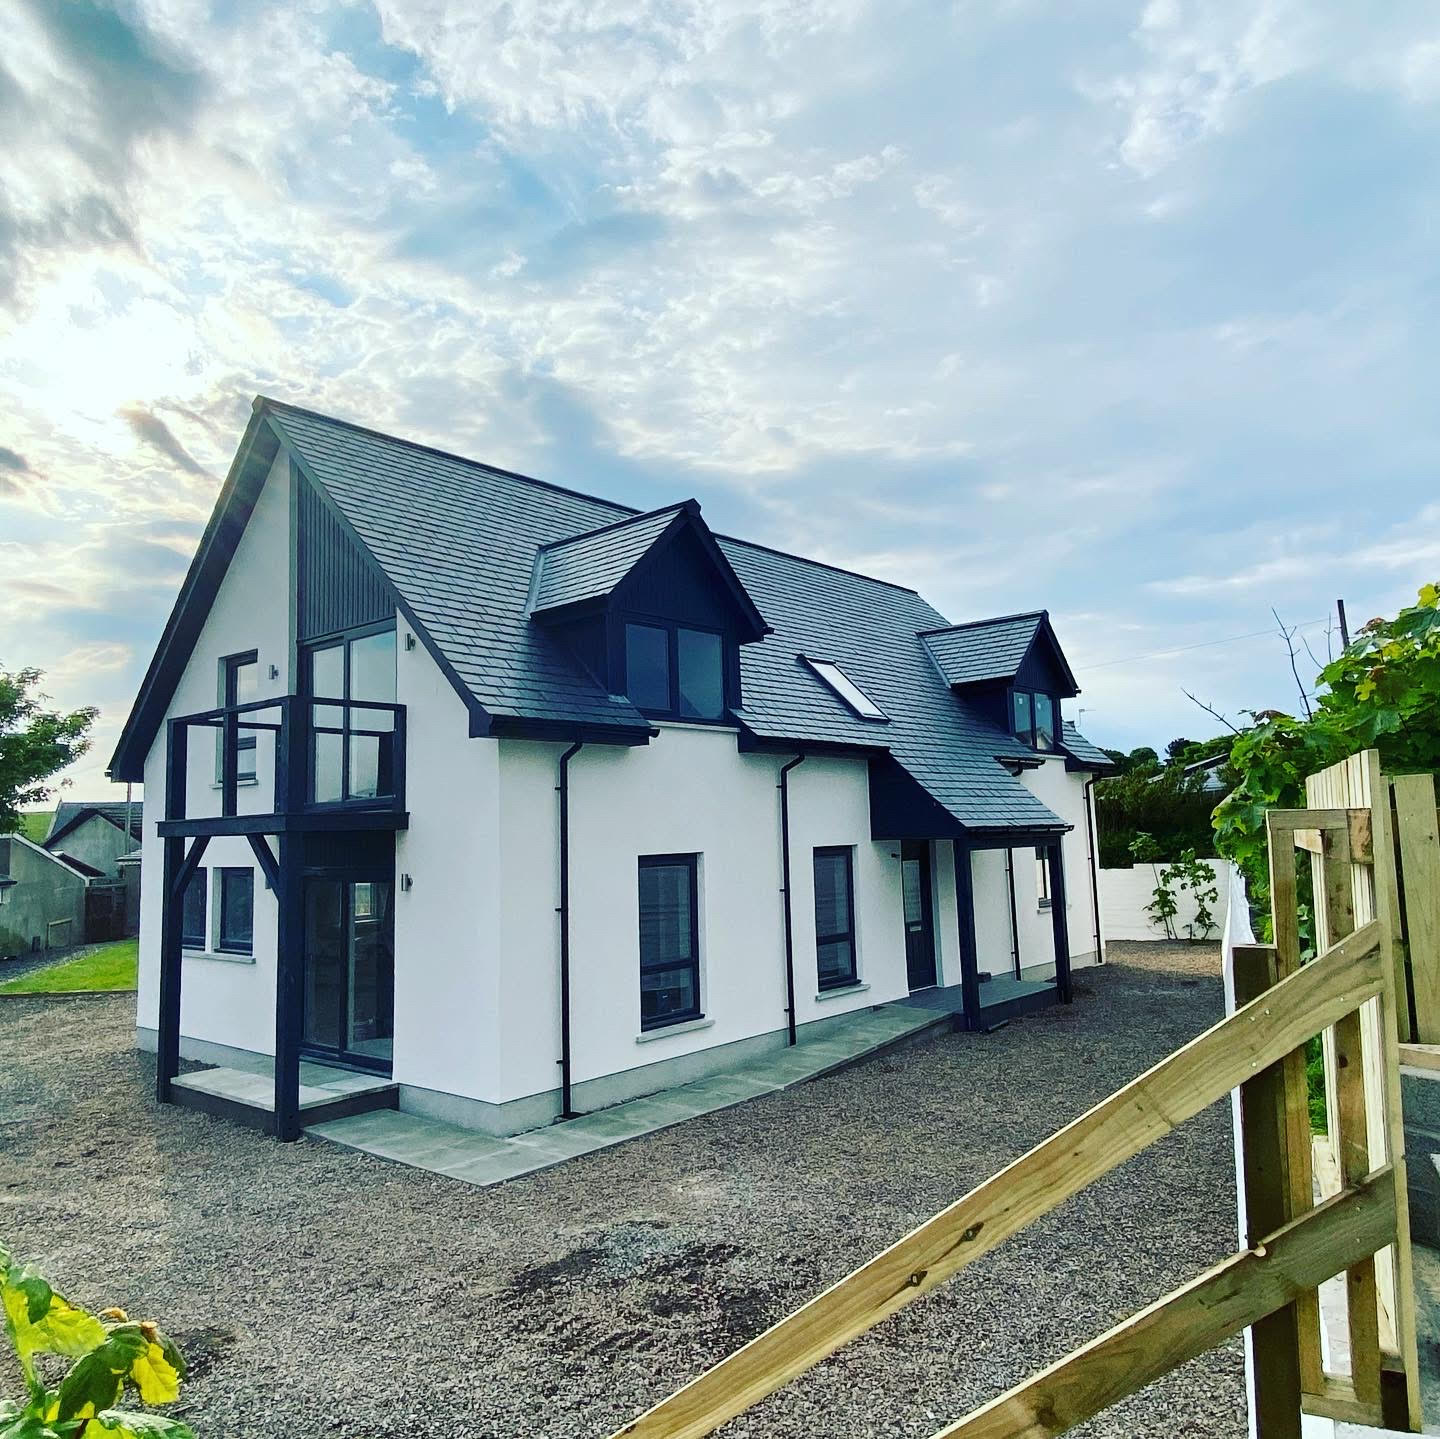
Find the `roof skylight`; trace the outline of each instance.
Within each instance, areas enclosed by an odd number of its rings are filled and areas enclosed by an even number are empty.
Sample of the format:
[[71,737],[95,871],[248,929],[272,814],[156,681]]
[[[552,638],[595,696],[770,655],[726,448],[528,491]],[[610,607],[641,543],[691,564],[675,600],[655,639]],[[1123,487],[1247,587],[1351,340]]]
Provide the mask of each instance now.
[[807,656],[805,661],[813,670],[855,714],[864,719],[875,721],[888,721],[888,717],[870,697],[854,683],[835,662],[814,659]]

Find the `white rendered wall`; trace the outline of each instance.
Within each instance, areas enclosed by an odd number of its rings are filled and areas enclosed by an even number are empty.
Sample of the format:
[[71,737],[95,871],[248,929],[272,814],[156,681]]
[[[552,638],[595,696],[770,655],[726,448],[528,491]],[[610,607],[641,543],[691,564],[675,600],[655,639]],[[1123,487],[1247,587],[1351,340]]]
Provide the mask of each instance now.
[[[739,754],[732,730],[664,724],[657,740],[632,749],[588,745],[570,764],[572,1057],[574,1083],[777,1030],[786,1024],[777,776],[785,756]],[[897,847],[869,840],[868,777],[864,762],[813,757],[790,773],[792,896],[797,1023],[900,997],[907,992]],[[559,1058],[557,761],[564,745],[525,741],[500,741],[501,923],[500,997],[502,1100],[555,1089]],[[699,853],[701,1002],[707,1026],[640,1036],[637,858],[666,853]],[[812,859],[816,845],[853,845],[859,982],[868,989],[817,998]]]
[[[284,694],[290,687],[289,471],[283,454],[273,465],[168,708],[167,717],[211,710],[218,704],[220,658],[253,649],[258,651],[259,697]],[[274,1048],[276,905],[245,837],[221,837],[210,840],[202,861],[212,893],[207,913],[213,940],[219,908],[214,901],[215,870],[222,866],[255,869],[253,962],[187,954],[183,962],[181,1035],[269,1054]],[[146,760],[143,851],[137,1025],[157,1028],[163,846],[155,827],[165,813],[166,726],[162,723]],[[188,811],[191,816],[219,814],[215,742],[204,729],[190,730]],[[256,745],[258,784],[239,789],[239,812],[268,812],[273,806],[273,738],[262,731]],[[269,678],[272,664],[279,678]]]
[[[1163,926],[1156,924],[1146,910],[1157,883],[1156,869],[1147,863],[1130,868],[1104,869],[1100,871],[1101,903],[1105,940],[1157,940],[1165,938]],[[1212,942],[1218,940],[1226,922],[1228,894],[1230,890],[1228,868],[1223,860],[1202,860],[1216,877],[1219,901],[1211,906],[1216,926],[1208,936]],[[1176,889],[1179,911],[1172,922],[1180,939],[1187,937],[1186,926],[1194,921],[1196,906],[1192,894]]]
[[[397,619],[397,700],[407,706],[406,800],[411,827],[397,834],[396,859],[394,1041],[393,1078],[401,1083],[477,1099],[492,1099],[499,1090],[500,885],[499,743],[468,737],[468,711],[423,644],[406,649],[407,621]],[[400,884],[407,873],[414,883],[408,892]]]

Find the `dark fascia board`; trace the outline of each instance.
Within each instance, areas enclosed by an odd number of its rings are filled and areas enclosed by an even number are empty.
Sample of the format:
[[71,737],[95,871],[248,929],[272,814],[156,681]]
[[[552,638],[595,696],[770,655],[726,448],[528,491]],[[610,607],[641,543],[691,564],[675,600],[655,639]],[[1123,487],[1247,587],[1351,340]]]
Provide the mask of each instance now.
[[239,542],[278,447],[276,432],[266,423],[258,400],[220,493],[105,773],[114,781],[143,781],[146,756]]
[[708,525],[702,517],[699,502],[691,497],[675,507],[677,513],[617,585],[613,593],[618,594],[636,574],[683,530],[691,530],[710,560],[741,617],[743,632],[737,637],[742,644],[760,640],[774,631],[766,621],[721,549]]
[[47,848],[89,818],[97,816],[122,833],[126,833],[123,825],[117,825],[98,808],[86,807],[73,816],[59,829],[47,836],[43,843],[43,847]]
[[1013,829],[972,829],[967,832],[966,846],[972,850],[985,849],[1016,849],[1047,844],[1072,831],[1075,826],[1063,824],[1047,828],[1027,827],[1017,827]]
[[1069,687],[1067,691],[1061,691],[1060,698],[1073,698],[1080,693],[1078,684],[1055,634],[1047,611],[1041,611],[1041,622],[1032,638],[1021,666],[1028,659],[1036,644],[1043,634],[1050,648],[1056,665]]
[[560,742],[577,742],[625,746],[645,745],[659,734],[659,730],[649,726],[618,725],[614,726],[578,724],[559,720],[496,715],[492,717],[489,732],[492,737],[526,739]]
[[[493,718],[459,675],[382,566],[298,450],[278,426],[271,429],[292,463],[305,478],[347,537],[386,584],[395,598],[397,606],[465,706],[469,717],[469,736],[478,737],[490,734]],[[264,406],[270,402],[258,401]]]
[[798,754],[870,760],[891,754],[888,745],[865,745],[854,743],[797,738],[791,739],[757,735],[737,715],[737,750],[742,753],[757,753],[793,755]]

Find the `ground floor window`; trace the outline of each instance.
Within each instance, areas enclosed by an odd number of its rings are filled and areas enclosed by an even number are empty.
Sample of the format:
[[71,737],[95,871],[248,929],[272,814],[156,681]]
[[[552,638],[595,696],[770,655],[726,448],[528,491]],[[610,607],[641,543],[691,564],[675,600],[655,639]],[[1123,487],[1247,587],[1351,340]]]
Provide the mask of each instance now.
[[639,861],[639,937],[641,1020],[644,1030],[700,1017],[698,909],[698,855],[642,856]]
[[207,870],[198,867],[192,874],[185,888],[182,907],[181,942],[184,948],[205,949],[208,943],[207,926]]
[[225,952],[250,954],[253,949],[253,907],[254,871],[250,868],[224,868],[219,871],[219,931],[218,948]]
[[1051,903],[1048,849],[1037,845],[1035,851],[1037,896],[1040,909],[1049,908]]
[[854,925],[853,878],[853,850],[848,847],[823,847],[814,850],[814,879],[818,980],[821,991],[855,983],[857,977]]

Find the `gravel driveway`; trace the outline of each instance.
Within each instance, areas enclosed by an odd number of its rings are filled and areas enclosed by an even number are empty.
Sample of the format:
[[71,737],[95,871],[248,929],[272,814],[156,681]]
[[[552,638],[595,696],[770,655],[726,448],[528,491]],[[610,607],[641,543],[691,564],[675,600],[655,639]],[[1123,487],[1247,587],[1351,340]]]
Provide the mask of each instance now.
[[[1219,1017],[1223,1006],[1214,946],[1113,945],[1111,965],[1078,975],[1076,1004],[1019,1021],[989,1036],[942,1035],[855,1069],[486,1191],[309,1139],[288,1146],[197,1113],[154,1104],[151,1060],[130,1049],[133,998],[7,1000],[0,1012],[0,1234],[80,1302],[159,1317],[193,1363],[182,1411],[203,1439],[278,1436],[602,1436],[815,1293]],[[783,1439],[926,1435],[1232,1250],[1235,1224],[1228,1109],[1219,1105],[724,1430]],[[1244,1435],[1241,1349],[1232,1342],[1075,1432],[1111,1436]]]

